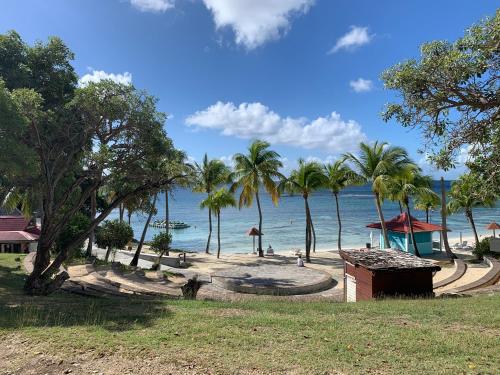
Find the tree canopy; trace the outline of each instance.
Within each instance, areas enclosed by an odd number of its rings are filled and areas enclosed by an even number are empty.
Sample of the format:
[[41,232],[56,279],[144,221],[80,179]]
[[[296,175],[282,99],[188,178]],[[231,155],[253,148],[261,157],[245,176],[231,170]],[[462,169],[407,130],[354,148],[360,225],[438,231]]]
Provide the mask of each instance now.
[[499,89],[500,65],[500,9],[496,14],[471,27],[464,36],[453,42],[439,40],[426,43],[421,47],[421,56],[419,60],[411,59],[395,65],[384,72],[382,78],[386,87],[397,91],[401,98],[401,102],[388,104],[382,114],[384,121],[395,119],[405,127],[415,127],[422,130],[427,140],[426,147],[437,153],[441,152],[449,156],[455,156],[462,147],[470,146],[470,158],[467,164],[473,170],[477,171],[491,188],[500,189],[500,93]]

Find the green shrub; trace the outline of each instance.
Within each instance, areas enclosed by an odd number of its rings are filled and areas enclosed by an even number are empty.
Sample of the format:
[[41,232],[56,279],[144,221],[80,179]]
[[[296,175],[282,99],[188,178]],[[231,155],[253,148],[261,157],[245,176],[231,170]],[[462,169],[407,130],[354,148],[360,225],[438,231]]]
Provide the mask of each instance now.
[[490,254],[490,242],[489,238],[485,238],[478,242],[478,245],[477,243],[473,252],[476,256],[478,259],[482,259],[484,255],[486,255]]

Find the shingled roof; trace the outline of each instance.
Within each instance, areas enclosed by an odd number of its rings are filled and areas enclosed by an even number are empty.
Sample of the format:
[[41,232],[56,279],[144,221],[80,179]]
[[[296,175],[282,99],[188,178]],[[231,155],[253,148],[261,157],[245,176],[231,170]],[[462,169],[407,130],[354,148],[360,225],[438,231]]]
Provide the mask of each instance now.
[[361,266],[367,269],[376,271],[381,270],[404,270],[415,269],[439,271],[441,268],[428,260],[422,259],[408,253],[400,251],[390,250],[360,249],[362,250],[341,250],[339,253],[342,258],[352,264]]

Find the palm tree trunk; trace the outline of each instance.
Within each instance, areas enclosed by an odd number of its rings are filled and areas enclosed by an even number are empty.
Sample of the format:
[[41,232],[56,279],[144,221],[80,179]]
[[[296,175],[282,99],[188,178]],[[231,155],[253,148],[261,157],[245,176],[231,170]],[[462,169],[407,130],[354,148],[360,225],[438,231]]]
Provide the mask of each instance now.
[[341,232],[342,228],[341,221],[339,206],[338,195],[337,193],[334,193],[336,204],[336,209],[338,224],[338,249],[340,252],[341,248]]
[[217,255],[217,259],[221,258],[220,257],[220,248],[221,250],[220,243],[220,211],[218,211],[217,214],[217,238],[218,242]]
[[312,233],[312,249],[315,254],[316,246],[316,235],[314,225],[312,221],[312,216],[310,216],[310,225]]
[[473,217],[472,210],[466,210],[466,215],[470,223],[474,234],[476,247],[479,243],[479,238],[475,224]]
[[413,228],[413,222],[410,211],[409,202],[405,202],[406,207],[408,216],[410,231],[411,236],[413,244],[414,252],[417,257],[419,257],[421,256],[418,250],[415,235]]
[[457,259],[456,255],[452,252],[448,242],[447,229],[447,223],[446,218],[447,214],[446,201],[446,194],[444,181],[444,177],[441,176],[440,180],[441,194],[441,225],[443,229],[442,232],[442,236],[445,249],[447,256],[451,259]]
[[[165,190],[165,228],[167,236],[168,236],[169,232],[169,189]],[[169,244],[167,244],[167,248],[165,251],[165,252],[168,257],[169,253]]]
[[429,209],[427,206],[425,210],[426,214],[426,223],[429,223]]
[[[87,248],[86,253],[86,257],[88,258],[92,256],[92,251],[94,240],[95,235],[95,231],[93,230],[92,230],[89,235]],[[96,214],[96,197],[97,193],[95,190],[91,195],[91,221],[95,220]]]
[[132,212],[131,210],[127,210],[127,220],[129,227],[131,224],[131,220]]
[[122,202],[119,206],[119,221],[122,222],[123,222],[124,217],[124,213],[125,209],[124,210],[124,205]]
[[400,201],[398,201],[400,213],[401,215],[403,213],[403,209]]
[[390,246],[388,238],[387,231],[384,219],[383,212],[381,207],[380,198],[378,193],[375,193],[375,201],[377,210],[381,224],[382,231],[384,242],[384,248],[389,248]]
[[259,224],[258,245],[258,249],[259,257],[264,257],[264,253],[262,247],[262,213],[260,201],[258,191],[256,191],[255,195],[258,208],[259,216]]
[[311,261],[310,257],[311,245],[312,235],[312,231],[311,224],[312,226],[310,211],[307,197],[304,197],[305,202],[306,218],[306,230],[307,234],[306,239],[306,262],[310,263]]
[[150,211],[146,222],[142,233],[141,238],[136,251],[130,265],[131,266],[137,267],[140,255],[145,238],[147,230],[154,212],[157,197],[158,193],[155,193]]
[[211,210],[209,207],[208,211],[209,221],[209,232],[206,247],[205,253],[209,255],[211,237],[212,233],[212,221],[211,214]]
[[105,262],[107,263],[109,259],[109,257],[112,249],[111,245],[110,247],[109,245],[105,255]]

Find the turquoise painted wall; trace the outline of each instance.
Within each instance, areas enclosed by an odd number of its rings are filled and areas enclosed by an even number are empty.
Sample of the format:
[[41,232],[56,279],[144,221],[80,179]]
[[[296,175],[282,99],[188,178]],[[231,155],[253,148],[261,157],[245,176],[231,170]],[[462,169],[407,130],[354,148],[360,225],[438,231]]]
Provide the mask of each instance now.
[[[417,244],[418,249],[421,255],[431,254],[433,253],[432,244],[432,232],[419,232],[415,233],[415,237]],[[390,232],[389,230],[388,235],[391,248],[396,248],[402,251],[407,251],[406,246],[405,234],[397,232]],[[409,238],[409,252],[414,254],[413,245],[410,234],[408,234]],[[382,248],[384,244],[384,240],[382,234],[380,234],[380,243]]]

